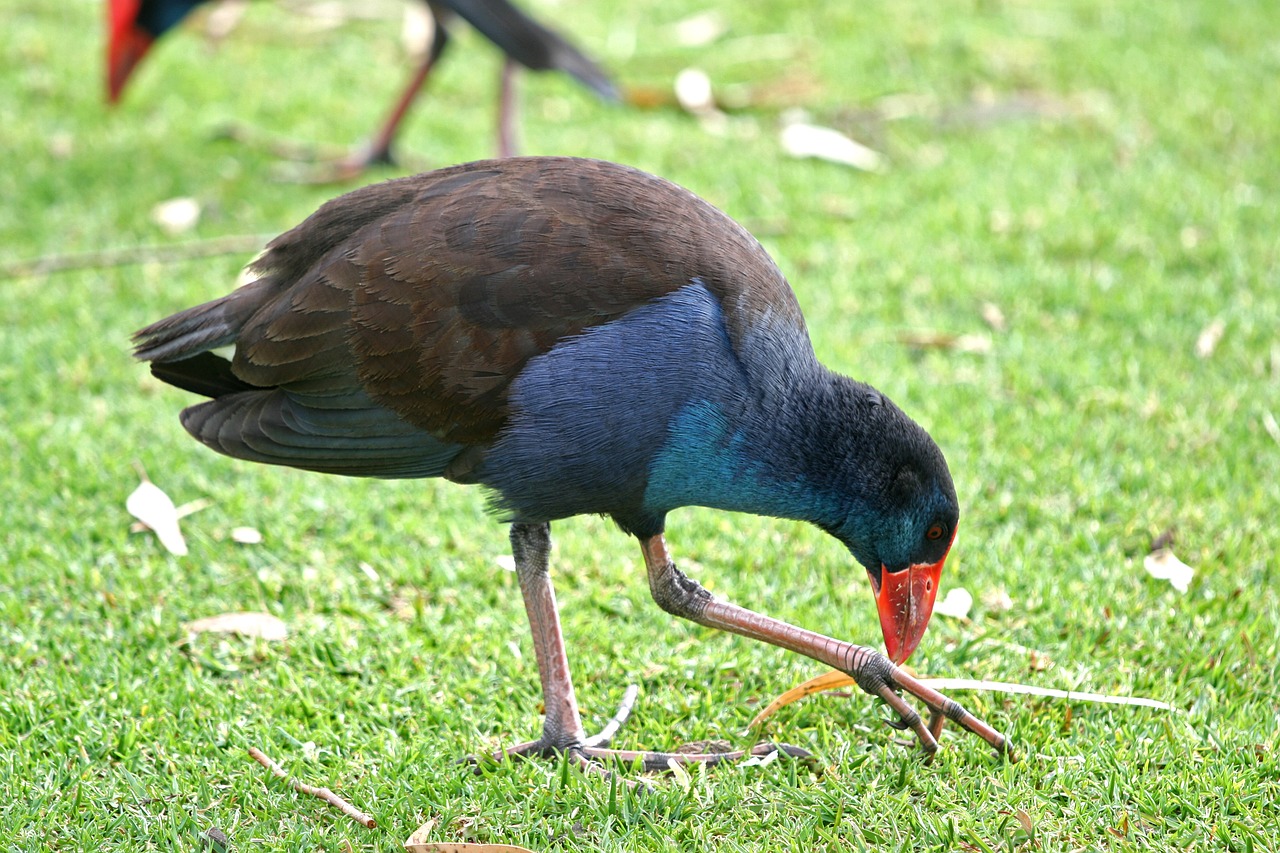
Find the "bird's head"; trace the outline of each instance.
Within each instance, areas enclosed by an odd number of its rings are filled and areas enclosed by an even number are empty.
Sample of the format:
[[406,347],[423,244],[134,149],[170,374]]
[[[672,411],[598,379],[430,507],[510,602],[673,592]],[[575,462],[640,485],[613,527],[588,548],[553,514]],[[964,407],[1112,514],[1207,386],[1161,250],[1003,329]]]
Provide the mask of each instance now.
[[854,484],[844,493],[852,496],[842,519],[827,529],[843,542],[867,571],[877,608],[888,656],[896,663],[903,663],[917,648],[931,616],[944,564],[955,538],[959,514],[958,503],[948,466],[941,452],[928,433],[877,392],[867,388],[861,422],[870,428],[854,438],[849,457]]
[[108,22],[109,30],[107,60],[108,99],[110,103],[118,102],[124,87],[135,69],[149,51],[155,40],[189,14],[202,0],[108,0]]

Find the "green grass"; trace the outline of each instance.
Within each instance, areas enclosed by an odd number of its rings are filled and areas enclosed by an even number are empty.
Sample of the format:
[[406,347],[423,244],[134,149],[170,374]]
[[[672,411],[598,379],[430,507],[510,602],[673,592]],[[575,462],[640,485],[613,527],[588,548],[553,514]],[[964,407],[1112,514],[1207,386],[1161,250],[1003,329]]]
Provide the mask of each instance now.
[[[974,739],[949,735],[932,767],[896,746],[870,698],[816,697],[780,713],[768,734],[817,751],[823,772],[788,761],[695,773],[688,791],[669,777],[639,798],[550,762],[503,765],[477,778],[454,760],[534,735],[539,728],[537,676],[514,576],[499,569],[506,531],[483,515],[483,495],[438,482],[355,482],[234,463],[197,447],[175,420],[187,396],[159,385],[128,357],[128,334],[148,321],[229,290],[246,256],[98,268],[0,281],[0,850],[199,849],[201,832],[218,826],[239,850],[392,850],[421,822],[435,820],[434,839],[519,843],[536,850],[833,849],[898,850],[1277,850],[1280,824],[1280,445],[1265,424],[1280,416],[1280,147],[1280,8],[1274,2],[913,2],[720,4],[733,26],[721,42],[698,49],[673,45],[665,26],[705,7],[686,2],[530,2],[563,22],[627,83],[665,86],[679,69],[698,64],[727,87],[803,82],[791,102],[884,151],[893,166],[878,177],[782,155],[775,128],[786,98],[735,112],[719,135],[675,111],[608,108],[555,77],[523,78],[525,151],[596,156],[634,164],[691,187],[755,230],[794,282],[821,359],[881,388],[930,429],[949,457],[963,505],[962,533],[943,586],[963,584],[979,599],[970,624],[937,617],[913,663],[923,672],[1164,698],[1178,714],[988,695],[958,697],[1014,738],[1024,760],[1007,766]],[[163,44],[116,112],[101,106],[100,4],[16,2],[0,56],[0,261],[286,230],[338,190],[276,183],[271,155],[215,138],[229,120],[315,143],[355,143],[374,125],[405,73],[394,18],[299,34],[284,10],[255,3],[239,30],[212,52],[190,28]],[[620,745],[662,747],[704,737],[744,742],[743,727],[764,700],[820,670],[801,658],[673,620],[649,601],[638,549],[604,520],[585,518],[556,525],[555,571],[579,698],[589,722],[606,719],[628,681],[642,685],[641,703]],[[821,532],[793,524],[689,509],[668,520],[676,559],[717,594],[832,635],[871,643],[879,635],[863,572]],[[431,166],[491,155],[496,57],[466,32],[402,137],[403,152]],[[176,500],[214,502],[184,523],[192,554],[173,559],[148,535],[131,535],[123,501],[136,484],[135,461]],[[263,609],[283,617],[293,632],[284,644],[184,637],[183,622],[222,611]],[[244,752],[257,745],[314,785],[328,785],[375,814],[380,828],[367,830],[266,775]],[[1169,527],[1197,578],[1184,596],[1142,571],[1150,540]],[[193,236],[168,238],[149,220],[152,206],[177,194],[197,197],[205,213]],[[915,350],[899,342],[910,329],[993,336],[989,354]],[[1198,332],[1219,317],[1226,332],[1211,358],[1193,354]],[[980,318],[984,301],[1002,309],[1009,328],[993,333]],[[238,524],[262,530],[262,546],[234,544]],[[891,95],[912,114],[888,120],[877,111]],[[1025,105],[990,118],[978,104]],[[1003,590],[1013,609],[985,604]]]

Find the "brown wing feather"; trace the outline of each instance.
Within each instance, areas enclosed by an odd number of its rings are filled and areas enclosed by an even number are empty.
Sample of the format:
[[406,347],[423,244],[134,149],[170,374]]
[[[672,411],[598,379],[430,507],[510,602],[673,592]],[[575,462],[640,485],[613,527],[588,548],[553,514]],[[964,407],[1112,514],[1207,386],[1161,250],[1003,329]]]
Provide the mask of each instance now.
[[722,301],[732,341],[738,345],[754,319],[766,313],[804,327],[788,283],[755,240],[732,220],[678,186],[628,168],[602,162],[559,158],[518,158],[474,163],[364,188],[328,203],[302,224],[274,241],[257,265],[261,274],[251,316],[241,309],[233,371],[251,385],[319,393],[362,387],[372,399],[440,439],[460,443],[484,443],[496,435],[507,418],[507,387],[529,359],[591,326],[609,321],[698,277]]

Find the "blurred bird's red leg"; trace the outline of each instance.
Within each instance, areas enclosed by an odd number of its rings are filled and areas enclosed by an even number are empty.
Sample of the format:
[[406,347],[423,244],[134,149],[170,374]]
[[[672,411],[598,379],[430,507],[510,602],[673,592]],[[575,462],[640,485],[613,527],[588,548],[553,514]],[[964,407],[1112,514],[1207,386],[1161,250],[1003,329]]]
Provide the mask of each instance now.
[[[653,599],[666,611],[706,626],[738,634],[797,652],[852,676],[863,691],[884,699],[900,716],[900,725],[915,732],[925,753],[930,756],[937,746],[933,730],[938,714],[952,720],[965,729],[981,737],[999,753],[1013,757],[1007,738],[944,695],[920,683],[878,651],[815,633],[714,598],[696,581],[683,574],[672,561],[662,536],[658,535],[641,541]],[[898,695],[898,690],[905,691],[925,703],[934,716],[929,727]]]
[[354,178],[373,164],[394,164],[391,147],[400,125],[425,84],[448,41],[446,30],[437,23],[434,28],[432,43],[427,53],[397,100],[390,114],[377,133],[368,143],[338,164],[338,171],[342,177]]
[[497,156],[503,158],[516,156],[518,146],[516,138],[517,114],[518,107],[516,89],[516,80],[519,72],[516,62],[507,56],[504,61],[500,76],[499,97]]

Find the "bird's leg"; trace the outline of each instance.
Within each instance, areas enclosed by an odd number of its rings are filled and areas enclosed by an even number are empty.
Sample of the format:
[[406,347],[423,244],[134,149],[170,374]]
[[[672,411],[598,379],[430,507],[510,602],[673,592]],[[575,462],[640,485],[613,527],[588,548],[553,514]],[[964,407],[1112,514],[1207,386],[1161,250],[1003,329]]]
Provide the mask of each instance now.
[[[883,699],[899,716],[901,726],[914,731],[926,755],[931,757],[937,748],[935,731],[940,733],[939,714],[982,738],[999,753],[1013,755],[1006,738],[986,723],[972,715],[956,702],[919,682],[877,651],[824,636],[714,598],[696,581],[683,574],[670,558],[663,538],[660,534],[641,541],[652,595],[656,603],[666,611],[706,626],[735,633],[800,653],[852,676],[864,691]],[[926,726],[919,714],[901,698],[900,689],[921,700],[932,712],[931,725]]]
[[336,164],[337,173],[343,178],[354,178],[370,166],[377,164],[394,165],[391,146],[399,127],[447,45],[448,39],[447,30],[436,20],[433,27],[432,42],[425,56],[394,106],[390,114],[377,133],[370,141]]
[[498,125],[497,156],[502,159],[515,156],[517,152],[516,131],[518,108],[516,90],[516,80],[519,73],[517,63],[509,57],[505,57],[500,75]]
[[512,525],[510,537],[519,584],[532,632],[535,654],[544,698],[545,714],[542,736],[536,740],[504,749],[494,757],[498,759],[510,756],[545,756],[564,752],[579,765],[591,770],[600,769],[585,756],[588,749],[605,745],[630,714],[637,692],[634,686],[628,688],[619,711],[600,733],[590,737],[585,734],[576,700],[559,620],[556,599],[549,573],[550,536],[548,524],[517,524]]
[[[578,765],[591,772],[602,772],[601,766],[591,759],[612,760],[632,764],[638,761],[648,770],[667,770],[670,762],[711,764],[742,757],[748,753],[741,751],[718,753],[670,753],[608,749],[608,742],[628,717],[636,697],[636,687],[629,687],[617,714],[597,735],[587,736],[584,731],[569,670],[554,591],[549,574],[550,535],[548,524],[512,524],[510,537],[521,590],[532,631],[536,659],[543,691],[545,710],[543,733],[539,739],[504,749],[492,757],[499,759],[511,756],[546,756],[564,752]],[[749,754],[764,755],[780,749],[795,757],[808,757],[807,751],[786,745],[760,744]]]

